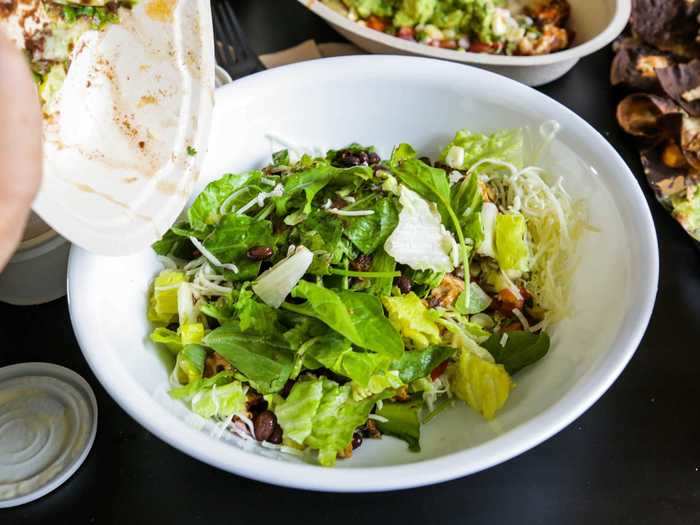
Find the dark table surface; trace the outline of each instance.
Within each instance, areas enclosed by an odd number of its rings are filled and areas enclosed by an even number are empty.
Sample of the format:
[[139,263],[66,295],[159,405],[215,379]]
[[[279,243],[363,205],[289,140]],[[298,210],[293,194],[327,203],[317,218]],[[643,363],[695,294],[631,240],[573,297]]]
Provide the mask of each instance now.
[[[307,524],[322,521],[359,524],[387,516],[391,523],[586,524],[700,524],[700,255],[679,226],[661,209],[644,183],[635,148],[613,121],[614,94],[608,86],[609,49],[581,61],[567,76],[541,89],[586,119],[607,138],[636,173],[649,202],[658,230],[661,270],[657,302],[650,325],[634,358],[609,391],[586,413],[562,432],[530,451],[482,473],[431,487],[394,493],[343,495],[303,492],[265,485],[228,474],[192,459],[152,436],[118,407],[93,376],[81,354],[72,331],[65,299],[37,307],[16,307],[0,304],[0,315],[3,338],[0,349],[0,366],[24,361],[50,361],[70,367],[89,380],[97,396],[100,418],[96,442],[85,464],[68,482],[51,494],[35,502],[0,513],[0,524],[43,523],[185,523],[189,525],[218,523]],[[341,40],[327,25],[294,1],[249,0],[236,2],[241,22],[258,54],[279,50],[313,37],[322,42]]]

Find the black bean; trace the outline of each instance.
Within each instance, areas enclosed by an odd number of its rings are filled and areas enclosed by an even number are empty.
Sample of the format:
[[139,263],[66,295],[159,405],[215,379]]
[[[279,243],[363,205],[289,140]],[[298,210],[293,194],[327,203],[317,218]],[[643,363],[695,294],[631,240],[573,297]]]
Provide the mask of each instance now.
[[350,266],[353,270],[361,272],[365,272],[371,270],[372,260],[372,256],[363,254],[354,260],[350,262]]
[[405,275],[401,275],[397,280],[397,285],[402,293],[405,294],[409,293],[411,291],[412,285],[410,278]]
[[263,397],[263,396],[257,393],[249,393],[247,399],[247,409],[254,414],[258,414],[266,410],[268,405],[267,401]]
[[424,157],[420,157],[420,159],[418,159],[429,166],[432,166],[432,163],[430,158],[425,156]]
[[273,248],[266,246],[257,246],[248,250],[247,255],[250,260],[257,261],[261,261],[267,259],[273,255]]
[[267,440],[269,441],[277,425],[276,416],[270,410],[265,410],[256,416],[254,421],[255,437],[258,441],[263,441]]
[[368,155],[368,161],[369,165],[374,165],[372,166],[379,164],[381,161],[380,156],[376,153],[371,151]]
[[354,166],[361,164],[361,161],[358,156],[354,154],[349,150],[342,150],[335,159],[341,166],[349,167]]
[[268,438],[267,441],[273,444],[281,444],[283,439],[283,431],[280,425],[276,424],[272,432]]
[[354,450],[360,447],[363,441],[363,438],[361,433],[356,431],[353,435],[352,442],[352,449]]
[[361,164],[368,164],[369,162],[369,157],[367,153],[363,151],[360,152],[356,154],[356,155],[358,159],[359,159]]

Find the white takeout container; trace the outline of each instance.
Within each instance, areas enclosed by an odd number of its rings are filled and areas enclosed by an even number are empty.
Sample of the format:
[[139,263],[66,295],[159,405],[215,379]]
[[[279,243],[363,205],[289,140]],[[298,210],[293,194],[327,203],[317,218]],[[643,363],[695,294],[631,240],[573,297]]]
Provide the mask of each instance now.
[[422,429],[421,453],[412,453],[397,439],[366,440],[350,460],[340,461],[335,469],[322,468],[232,437],[213,424],[204,422],[166,394],[173,356],[149,343],[146,313],[150,283],[162,267],[151,249],[118,259],[93,254],[74,246],[71,253],[68,278],[70,311],[75,334],[88,363],[106,390],[129,414],[156,436],[195,458],[234,473],[283,486],[330,491],[376,491],[413,487],[444,481],[485,469],[530,449],[571,423],[599,398],[621,372],[639,344],[651,314],[658,282],[658,255],[655,231],[647,204],[636,180],[621,158],[595,129],[562,105],[528,87],[492,73],[447,62],[408,57],[360,56],[311,61],[274,69],[239,80],[218,91],[209,152],[199,187],[227,172],[242,172],[270,163],[271,137],[311,148],[338,148],[354,142],[375,146],[386,157],[397,142],[409,142],[423,154],[435,156],[460,127],[484,132],[520,126],[537,126],[550,118],[559,122],[562,129],[541,164],[563,177],[569,193],[588,202],[591,223],[600,230],[586,235],[580,247],[581,262],[573,280],[573,316],[557,325],[552,333],[553,344],[548,356],[515,376],[517,387],[496,419],[488,423],[462,403],[440,414]]
[[631,12],[631,0],[569,0],[572,13],[568,27],[575,32],[575,39],[572,47],[562,51],[546,55],[536,56],[512,56],[484,54],[451,50],[438,48],[403,39],[380,32],[361,25],[329,7],[320,0],[297,0],[326,20],[343,36],[367,52],[384,54],[390,53],[422,56],[471,64],[508,77],[528,85],[535,86],[543,85],[564,75],[582,58],[606,46],[623,31]]

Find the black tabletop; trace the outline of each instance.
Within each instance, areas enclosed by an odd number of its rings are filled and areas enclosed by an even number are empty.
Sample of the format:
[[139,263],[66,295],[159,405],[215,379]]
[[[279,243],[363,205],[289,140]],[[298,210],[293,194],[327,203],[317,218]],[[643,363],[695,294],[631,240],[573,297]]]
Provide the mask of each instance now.
[[[644,183],[636,151],[615,124],[613,113],[615,96],[608,85],[609,49],[582,60],[569,74],[541,90],[575,111],[602,133],[631,166],[645,192],[658,229],[661,270],[657,302],[649,328],[634,358],[609,391],[586,413],[562,432],[530,451],[482,473],[435,486],[393,493],[344,495],[305,492],[279,488],[243,479],[196,461],[152,436],[118,407],[93,376],[81,354],[72,331],[65,299],[37,307],[16,307],[0,304],[0,366],[27,361],[49,361],[68,366],[87,378],[97,395],[100,422],[94,447],[82,468],[58,490],[38,501],[0,513],[0,524],[67,522],[73,524],[100,522],[125,524],[160,523],[210,524],[215,523],[307,524],[321,522],[362,524],[384,519],[391,523],[580,524],[700,524],[700,254],[677,224],[661,209]],[[342,39],[296,1],[236,1],[238,13],[255,49],[259,54],[279,50],[313,37],[322,42]]]

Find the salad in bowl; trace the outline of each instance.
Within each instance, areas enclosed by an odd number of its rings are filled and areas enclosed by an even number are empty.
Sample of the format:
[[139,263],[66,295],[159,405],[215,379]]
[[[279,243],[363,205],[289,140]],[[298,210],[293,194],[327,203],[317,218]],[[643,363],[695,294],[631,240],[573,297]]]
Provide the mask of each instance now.
[[[519,371],[545,357],[550,347],[548,328],[567,315],[570,279],[577,261],[577,242],[587,224],[584,204],[569,197],[560,179],[524,162],[523,129],[506,129],[489,135],[461,129],[435,160],[424,157],[407,143],[397,144],[388,158],[381,158],[373,147],[355,144],[319,155],[287,149],[276,151],[267,167],[242,173],[229,173],[207,185],[184,215],[153,247],[165,267],[152,282],[147,315],[153,327],[150,338],[174,355],[169,395],[185,404],[198,416],[218,422],[221,431],[332,467],[338,458],[348,458],[366,440],[388,435],[405,441],[410,450],[420,451],[421,427],[453,403],[464,403],[490,421],[507,402]],[[546,123],[550,140],[557,125]]]

